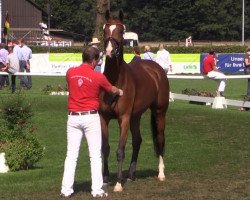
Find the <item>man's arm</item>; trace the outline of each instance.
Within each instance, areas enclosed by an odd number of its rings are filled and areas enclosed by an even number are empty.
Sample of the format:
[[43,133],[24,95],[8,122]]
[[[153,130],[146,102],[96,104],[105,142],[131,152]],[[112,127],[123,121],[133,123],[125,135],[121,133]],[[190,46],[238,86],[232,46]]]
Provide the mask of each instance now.
[[112,90],[111,90],[113,94],[115,94],[121,96],[123,95],[123,90],[120,89],[115,86],[112,86]]
[[9,67],[9,63],[6,63],[4,66],[6,67],[1,68],[1,71],[7,71],[7,70]]

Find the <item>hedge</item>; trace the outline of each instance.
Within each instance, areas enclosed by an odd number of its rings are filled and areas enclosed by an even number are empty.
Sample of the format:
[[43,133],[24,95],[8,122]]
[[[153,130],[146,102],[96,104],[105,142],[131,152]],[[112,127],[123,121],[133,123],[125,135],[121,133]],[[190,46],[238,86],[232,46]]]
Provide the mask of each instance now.
[[[210,47],[212,46],[192,47],[185,47],[169,46],[165,48],[171,53],[176,53],[174,54],[181,53],[188,53],[192,54],[199,53],[206,53],[212,48],[219,52],[220,53],[242,53],[246,52],[247,46],[216,46]],[[33,53],[45,53],[49,52],[54,53],[80,53],[85,48],[83,47],[52,47],[48,48],[48,47],[35,46],[31,46]],[[132,52],[132,48],[130,47],[124,47],[124,53],[130,53]],[[157,47],[153,47],[152,50],[155,54],[156,53],[158,49]],[[139,47],[141,48],[141,52],[143,52],[143,47]]]

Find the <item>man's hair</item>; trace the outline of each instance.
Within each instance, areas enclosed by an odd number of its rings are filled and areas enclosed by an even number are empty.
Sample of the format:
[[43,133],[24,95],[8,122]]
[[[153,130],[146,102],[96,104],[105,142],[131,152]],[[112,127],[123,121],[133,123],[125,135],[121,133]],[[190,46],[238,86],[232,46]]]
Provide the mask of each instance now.
[[26,44],[26,39],[22,39],[19,41],[23,44]]
[[213,55],[217,52],[213,49],[210,49],[209,52],[210,55]]
[[164,45],[165,44],[161,43],[159,45],[159,50],[163,50],[164,49]]
[[137,54],[139,55],[140,53],[140,48],[138,46],[134,46],[136,47],[133,47],[133,51]]
[[100,53],[98,49],[94,47],[90,46],[92,47],[87,47],[87,48],[83,50],[82,57],[82,61],[85,62],[90,63],[94,60],[98,60],[99,58]]

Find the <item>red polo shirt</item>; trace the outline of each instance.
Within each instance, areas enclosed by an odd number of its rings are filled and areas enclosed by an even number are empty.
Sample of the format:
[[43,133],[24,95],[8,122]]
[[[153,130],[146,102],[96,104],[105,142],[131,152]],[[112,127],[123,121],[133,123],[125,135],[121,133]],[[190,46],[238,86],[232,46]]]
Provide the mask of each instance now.
[[208,72],[212,71],[214,66],[215,66],[215,61],[213,55],[209,55],[211,54],[207,55],[203,61],[203,74],[208,74]]
[[99,94],[101,89],[103,89],[107,91],[108,92],[112,90],[112,86],[104,75],[98,72],[94,71],[94,67],[86,64],[83,64],[78,67],[73,67],[68,70],[66,75],[66,79],[68,84],[69,95],[68,100],[68,110],[72,112],[98,110],[99,106]]

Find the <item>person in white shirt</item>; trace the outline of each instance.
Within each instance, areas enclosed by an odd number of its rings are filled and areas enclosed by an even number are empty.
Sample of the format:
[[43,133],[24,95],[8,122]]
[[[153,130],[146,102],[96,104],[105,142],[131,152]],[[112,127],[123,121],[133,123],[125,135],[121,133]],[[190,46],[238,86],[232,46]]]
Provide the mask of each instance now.
[[[21,43],[22,48],[21,49],[22,55],[22,59],[20,61],[20,71],[22,72],[26,71],[28,74],[30,71],[30,60],[32,57],[32,50],[26,45],[24,40],[22,40]],[[27,87],[25,88],[30,89],[32,86],[32,80],[31,76],[27,76],[27,81],[24,76],[20,76],[20,85],[23,87]]]
[[[6,66],[6,60],[9,53],[6,49],[6,45],[4,43],[0,43],[0,71],[4,71],[4,69]],[[1,90],[4,86],[6,82],[7,84],[9,79],[8,75],[0,75],[0,88]]]
[[16,40],[15,42],[14,40],[13,46],[14,44],[13,53],[18,57],[19,61],[22,60],[22,54],[21,45],[21,41],[20,40]]
[[169,69],[170,71],[172,67],[171,63],[171,59],[170,54],[166,49],[165,51],[164,46],[165,45],[161,44],[159,45],[159,49],[156,55],[156,62],[163,68],[166,73],[168,73]]
[[145,60],[150,60],[155,61],[154,55],[155,54],[151,52],[151,47],[148,45],[147,44],[144,48],[144,52],[146,52],[142,54],[142,59]]
[[14,44],[10,42],[8,45],[8,51],[9,53],[6,60],[6,67],[4,68],[4,72],[5,71],[11,74],[11,85],[12,93],[14,93],[16,89],[16,75],[13,74],[19,71],[19,61],[17,55],[13,52]]

